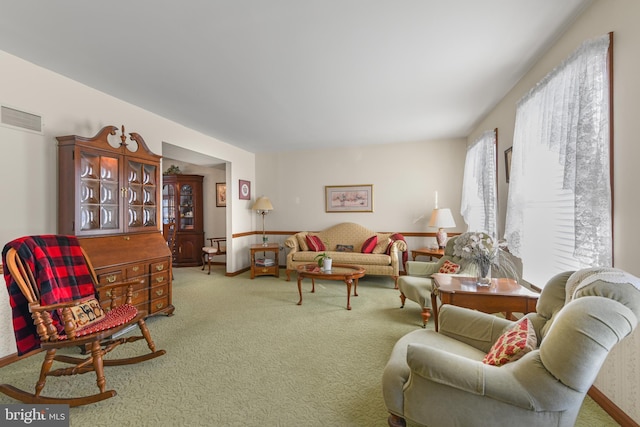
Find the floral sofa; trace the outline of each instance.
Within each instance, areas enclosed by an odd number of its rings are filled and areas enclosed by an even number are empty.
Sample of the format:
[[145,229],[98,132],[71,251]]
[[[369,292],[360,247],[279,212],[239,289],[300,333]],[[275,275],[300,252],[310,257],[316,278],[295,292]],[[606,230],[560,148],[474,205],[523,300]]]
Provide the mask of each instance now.
[[289,281],[291,272],[295,272],[299,265],[315,262],[315,257],[320,253],[326,252],[333,260],[333,264],[344,264],[357,265],[363,267],[368,275],[384,275],[393,277],[396,290],[402,259],[402,252],[407,251],[407,246],[402,235],[391,233],[377,233],[355,223],[341,223],[319,232],[300,232],[286,239],[284,243],[288,250],[286,266],[287,281]]

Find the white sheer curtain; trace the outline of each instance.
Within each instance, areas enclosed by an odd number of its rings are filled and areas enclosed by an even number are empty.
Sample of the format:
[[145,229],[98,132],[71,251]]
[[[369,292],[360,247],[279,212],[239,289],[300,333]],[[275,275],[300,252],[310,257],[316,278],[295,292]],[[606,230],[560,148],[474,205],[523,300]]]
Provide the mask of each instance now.
[[533,88],[517,105],[505,234],[511,252],[523,260],[523,278],[542,287],[550,277],[557,272],[591,266],[612,266],[611,186],[610,182],[609,81],[607,69],[609,35],[585,42],[582,46]]
[[496,130],[486,131],[468,148],[465,163],[463,182],[461,206],[461,213],[468,227],[468,231],[482,231],[493,237],[497,237],[497,213],[496,164]]

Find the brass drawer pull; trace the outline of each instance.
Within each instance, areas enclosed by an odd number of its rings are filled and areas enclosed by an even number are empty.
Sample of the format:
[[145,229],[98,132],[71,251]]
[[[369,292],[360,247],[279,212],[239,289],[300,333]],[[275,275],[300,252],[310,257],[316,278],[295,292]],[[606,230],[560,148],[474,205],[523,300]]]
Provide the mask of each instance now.
[[157,265],[156,268],[157,271],[162,271],[164,269],[164,265],[160,264],[162,265]]
[[162,291],[164,290],[157,290],[156,293],[157,296],[162,296],[164,292]]
[[112,283],[116,282],[117,278],[117,275],[113,274],[113,275],[108,276],[107,275],[106,280],[108,283]]
[[157,283],[162,283],[164,280],[164,276],[159,276],[161,277],[157,277],[156,280]]
[[135,272],[138,272],[139,270],[139,266],[135,266],[131,269]]
[[133,294],[132,297],[133,298],[137,298],[139,294],[139,292],[137,292]]
[[156,309],[161,309],[164,305],[164,303],[162,302],[156,304]]
[[112,294],[112,292],[113,291],[109,290],[105,292],[105,296],[109,298],[111,298]]

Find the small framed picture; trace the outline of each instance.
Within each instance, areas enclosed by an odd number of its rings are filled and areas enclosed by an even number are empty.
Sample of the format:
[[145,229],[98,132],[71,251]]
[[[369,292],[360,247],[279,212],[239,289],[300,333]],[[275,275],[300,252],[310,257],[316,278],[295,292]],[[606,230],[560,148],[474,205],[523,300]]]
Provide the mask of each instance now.
[[216,207],[226,207],[226,183],[216,183]]
[[244,200],[250,200],[251,196],[251,185],[250,181],[243,180],[239,180],[239,199]]
[[504,153],[505,157],[505,172],[506,182],[509,183],[510,181],[510,171],[511,167],[512,151],[512,147],[507,148]]

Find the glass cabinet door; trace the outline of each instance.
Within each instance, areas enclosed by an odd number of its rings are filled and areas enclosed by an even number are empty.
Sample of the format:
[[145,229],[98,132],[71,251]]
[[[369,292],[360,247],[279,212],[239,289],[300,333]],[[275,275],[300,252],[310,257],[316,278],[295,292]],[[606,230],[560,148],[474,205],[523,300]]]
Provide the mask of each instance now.
[[175,192],[175,188],[173,184],[164,184],[162,191],[162,216],[164,224],[175,223],[176,221],[176,211]]
[[130,231],[135,228],[152,227],[156,226],[157,203],[156,198],[156,166],[135,161],[127,160],[126,165],[125,176],[127,183],[127,226]]
[[188,184],[181,184],[179,192],[179,209],[180,215],[179,230],[194,230],[194,200],[193,187]]
[[117,157],[81,152],[79,186],[80,184],[80,199],[79,203],[80,215],[80,223],[79,232],[86,232],[104,230],[116,230],[120,229],[119,214],[120,200],[119,161]]

